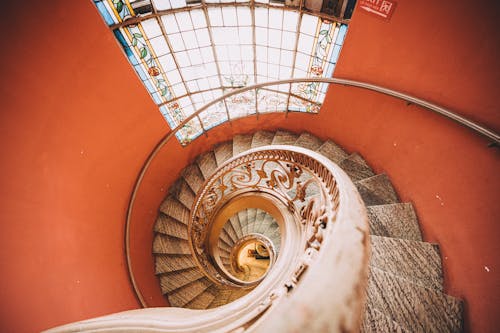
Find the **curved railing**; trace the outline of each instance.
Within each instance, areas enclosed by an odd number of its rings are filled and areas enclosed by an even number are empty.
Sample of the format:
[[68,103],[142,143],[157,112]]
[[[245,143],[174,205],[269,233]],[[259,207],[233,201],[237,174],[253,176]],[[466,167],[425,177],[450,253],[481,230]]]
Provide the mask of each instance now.
[[[245,196],[248,192],[238,192],[243,187],[254,188],[257,193],[278,198],[276,205],[283,211],[294,215],[295,224],[287,220],[283,238],[282,251],[273,268],[251,293],[229,304],[211,310],[193,310],[177,308],[150,308],[120,313],[64,326],[51,330],[51,332],[66,332],[74,330],[95,331],[202,332],[256,331],[260,332],[306,330],[311,320],[304,316],[303,310],[319,308],[335,309],[315,318],[315,322],[328,331],[339,330],[353,332],[358,331],[364,303],[364,291],[366,286],[368,255],[368,219],[364,205],[352,181],[338,166],[325,157],[313,151],[295,146],[275,145],[252,149],[233,158],[224,164],[206,183],[194,206],[192,223],[200,223],[196,216],[216,216],[216,211],[206,210],[207,193],[213,193],[214,184],[220,184],[226,175],[230,177],[226,180],[235,185],[234,191],[227,193],[218,189],[221,200],[210,201],[215,208],[219,205],[226,206],[225,196],[238,198],[238,194]],[[210,224],[201,223],[200,228],[210,230]],[[243,174],[229,172],[237,169],[243,170]],[[202,238],[196,238],[195,245],[201,245],[207,242],[196,243]],[[305,304],[311,296],[315,301]],[[190,228],[194,234],[200,229]],[[285,316],[291,319],[283,322]]]
[[326,78],[316,77],[314,78],[299,78],[275,81],[248,86],[229,92],[207,104],[189,116],[176,127],[169,132],[162,138],[149,155],[142,168],[139,174],[133,189],[127,210],[125,229],[125,248],[128,271],[131,282],[137,297],[143,307],[147,307],[145,300],[137,284],[135,279],[130,256],[130,226],[133,209],[138,190],[147,171],[152,162],[162,148],[170,139],[174,137],[176,132],[181,129],[193,119],[213,105],[231,96],[240,94],[246,91],[279,84],[290,83],[313,82],[320,82],[360,88],[369,90],[397,98],[403,100],[444,116],[460,124],[493,141],[493,144],[500,145],[500,135],[495,132],[453,112],[443,107],[424,100],[393,90],[368,83],[340,78]]

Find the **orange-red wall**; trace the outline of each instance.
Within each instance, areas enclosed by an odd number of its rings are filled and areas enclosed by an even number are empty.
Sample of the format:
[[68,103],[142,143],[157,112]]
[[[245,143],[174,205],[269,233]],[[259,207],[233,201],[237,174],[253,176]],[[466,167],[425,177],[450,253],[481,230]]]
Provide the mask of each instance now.
[[[0,325],[2,331],[37,331],[52,326],[138,306],[129,285],[123,254],[123,225],[127,203],[134,180],[148,153],[166,130],[164,122],[90,1],[57,1],[44,9],[44,3],[4,4],[3,32],[4,50],[1,56],[0,152],[3,159],[1,167],[0,297]],[[426,240],[440,242],[445,270],[447,293],[466,299],[466,330],[476,332],[497,332],[494,321],[499,305],[499,231],[500,211],[496,202],[500,191],[498,150],[486,147],[487,141],[443,118],[393,99],[352,88],[336,87],[331,90],[320,116],[291,114],[287,120],[280,114],[223,125],[186,148],[171,142],[154,163],[139,194],[135,219],[144,223],[132,233],[146,245],[132,253],[138,259],[137,272],[151,304],[163,304],[153,272],[151,256],[151,228],[158,205],[168,186],[178,175],[181,167],[212,144],[253,128],[285,128],[311,131],[324,138],[331,137],[350,151],[360,151],[377,172],[388,172],[403,200],[414,202]],[[474,3],[474,8],[461,1],[400,1],[390,23],[359,12],[354,15],[336,75],[376,83],[421,97],[446,106],[498,130],[500,126],[499,112],[495,109],[496,89],[500,84],[496,55],[500,54],[496,20],[499,12],[487,1]]]
[[132,185],[147,154],[167,127],[157,109],[125,59],[91,1],[19,2],[10,1],[2,3],[2,51],[0,57],[0,154],[2,161],[0,168],[0,332],[36,332],[53,326],[122,310],[137,308],[138,304],[129,284],[123,252],[123,228],[126,209]]

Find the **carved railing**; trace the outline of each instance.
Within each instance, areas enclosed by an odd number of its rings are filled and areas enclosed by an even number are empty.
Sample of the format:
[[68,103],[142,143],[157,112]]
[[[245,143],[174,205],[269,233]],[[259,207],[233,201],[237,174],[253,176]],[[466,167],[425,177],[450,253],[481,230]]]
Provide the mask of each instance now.
[[202,247],[206,242],[204,235],[210,232],[210,225],[221,209],[240,197],[247,197],[257,195],[269,198],[285,217],[284,230],[281,247],[282,251],[273,268],[251,293],[229,304],[211,310],[194,310],[175,308],[150,308],[125,312],[68,325],[51,330],[53,332],[67,332],[73,330],[112,331],[185,332],[272,332],[311,331],[311,323],[325,331],[358,332],[364,303],[364,292],[366,284],[368,253],[368,226],[365,208],[355,187],[347,175],[335,164],[323,156],[304,148],[288,146],[269,146],[251,150],[228,161],[207,181],[194,206],[191,231],[195,236],[193,246]]

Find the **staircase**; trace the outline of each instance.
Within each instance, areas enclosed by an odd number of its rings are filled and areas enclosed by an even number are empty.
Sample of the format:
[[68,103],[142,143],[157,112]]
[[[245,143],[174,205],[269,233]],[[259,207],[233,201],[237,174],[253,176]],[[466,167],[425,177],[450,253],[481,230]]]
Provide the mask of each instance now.
[[[296,134],[285,131],[270,132],[260,131],[253,134],[236,135],[231,141],[220,144],[210,151],[199,156],[195,162],[184,169],[181,176],[169,190],[169,194],[162,203],[154,229],[155,235],[153,246],[156,274],[159,278],[161,289],[172,306],[194,309],[209,309],[229,303],[249,293],[252,289],[218,285],[203,274],[193,259],[188,241],[188,222],[196,194],[207,178],[211,176],[217,168],[230,158],[249,149],[267,145],[292,145],[302,147],[318,152],[340,166],[352,180],[366,205],[370,226],[371,255],[366,307],[361,331],[366,332],[462,332],[462,301],[443,293],[443,276],[438,245],[422,241],[415,212],[410,203],[401,203],[387,175],[374,173],[358,153],[349,154],[330,140],[323,141],[308,133]],[[262,234],[270,239],[276,249],[280,248],[281,237],[279,228],[272,216],[261,210],[248,207],[228,220],[219,235],[218,244],[224,267],[230,269],[229,255],[232,247],[242,237],[254,233]]]

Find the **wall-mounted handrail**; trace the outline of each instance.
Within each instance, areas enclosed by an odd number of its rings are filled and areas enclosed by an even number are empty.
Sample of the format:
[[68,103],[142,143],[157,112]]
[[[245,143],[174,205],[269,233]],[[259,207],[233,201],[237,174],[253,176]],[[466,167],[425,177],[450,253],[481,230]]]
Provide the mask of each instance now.
[[213,100],[197,110],[192,114],[186,118],[176,127],[167,133],[160,141],[149,155],[140,172],[137,179],[132,192],[127,211],[125,230],[125,247],[127,264],[131,281],[138,299],[143,307],[148,307],[138,287],[131,269],[130,248],[129,249],[130,222],[133,208],[138,189],[147,170],[155,157],[166,143],[174,136],[177,131],[181,129],[193,119],[213,105],[230,97],[251,90],[273,85],[310,82],[316,82],[349,86],[365,89],[391,96],[419,106],[446,117],[492,140],[494,144],[500,145],[500,135],[492,130],[478,124],[443,107],[424,100],[401,92],[365,82],[339,78],[333,78],[314,77],[310,78],[296,78],[260,83],[233,90]]

